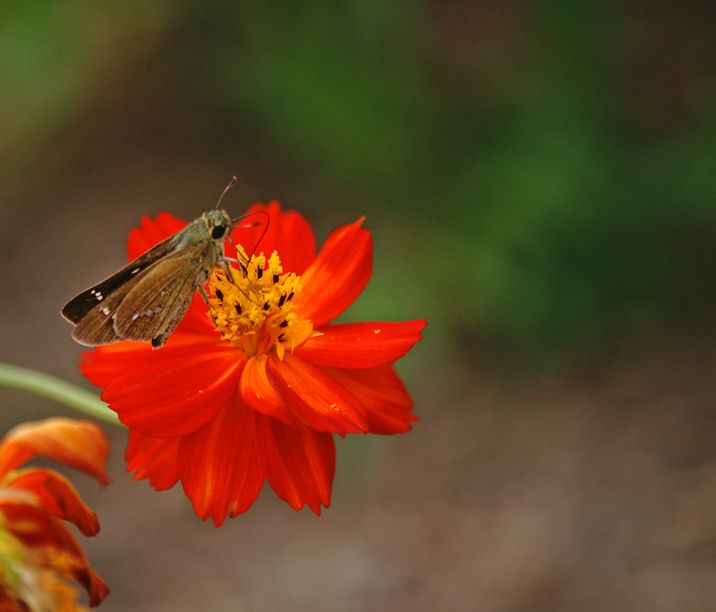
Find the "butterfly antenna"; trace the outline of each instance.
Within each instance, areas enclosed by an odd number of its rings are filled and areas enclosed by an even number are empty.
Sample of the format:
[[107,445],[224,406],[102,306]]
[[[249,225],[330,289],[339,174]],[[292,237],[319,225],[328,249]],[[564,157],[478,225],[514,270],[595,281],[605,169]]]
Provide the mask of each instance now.
[[215,207],[217,210],[224,198],[231,189],[237,184],[238,180],[236,176],[233,176],[232,179],[226,187],[220,196]]
[[[237,262],[243,275],[247,279],[255,294],[262,299],[262,293],[249,277],[247,267],[256,250],[266,234],[270,223],[270,216],[267,211],[260,210],[250,212],[231,220],[233,224],[250,216],[258,214],[263,214],[266,218],[266,222],[260,235],[249,254],[245,256],[246,260],[245,264],[238,259],[241,253],[234,243],[230,235],[228,239],[235,249],[237,254]],[[255,227],[259,222],[255,222],[242,227]]]
[[259,237],[254,245],[250,254],[249,259],[255,254],[256,250],[261,242],[265,236],[267,232],[271,221],[270,216],[267,211],[261,210],[251,214],[263,214],[266,218],[266,222],[262,231]]
[[[266,222],[260,235],[247,258],[250,259],[255,254],[256,250],[266,234],[270,224],[270,216],[266,210],[259,210],[257,211],[253,211],[232,219],[232,225],[250,216],[261,214],[266,217]],[[255,227],[259,223],[252,223],[242,227]]]

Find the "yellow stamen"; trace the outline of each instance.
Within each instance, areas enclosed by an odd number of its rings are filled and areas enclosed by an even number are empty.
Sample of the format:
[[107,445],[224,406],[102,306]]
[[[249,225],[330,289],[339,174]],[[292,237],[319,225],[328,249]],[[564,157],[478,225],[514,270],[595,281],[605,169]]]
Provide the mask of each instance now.
[[284,273],[276,250],[268,258],[262,253],[249,259],[241,246],[239,246],[239,261],[248,262],[240,271],[232,267],[214,270],[209,282],[209,313],[216,328],[222,334],[222,338],[249,356],[262,352],[267,353],[274,349],[281,360],[287,350],[292,351],[308,339],[313,333],[311,320],[297,318],[294,299],[301,291],[300,277],[293,273]]

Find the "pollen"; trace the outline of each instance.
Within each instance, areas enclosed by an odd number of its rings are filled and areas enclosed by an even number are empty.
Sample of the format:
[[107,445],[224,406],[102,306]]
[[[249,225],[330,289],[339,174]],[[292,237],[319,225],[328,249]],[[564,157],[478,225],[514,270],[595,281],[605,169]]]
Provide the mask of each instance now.
[[275,351],[282,360],[286,351],[291,352],[306,341],[313,333],[313,326],[310,320],[297,317],[294,298],[301,292],[301,278],[293,273],[284,273],[278,253],[274,251],[268,258],[263,253],[249,258],[243,248],[238,246],[239,269],[232,267],[215,269],[209,281],[209,314],[216,328],[221,334],[223,339],[250,356]]

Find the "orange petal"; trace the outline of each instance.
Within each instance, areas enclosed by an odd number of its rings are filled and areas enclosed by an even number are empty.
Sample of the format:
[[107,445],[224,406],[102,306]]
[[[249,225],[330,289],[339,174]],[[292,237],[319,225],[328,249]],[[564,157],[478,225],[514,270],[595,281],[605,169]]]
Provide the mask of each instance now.
[[99,575],[88,565],[85,569],[81,570],[78,579],[85,587],[88,593],[90,607],[97,607],[109,595],[110,591],[109,587]]
[[74,523],[84,535],[93,536],[99,532],[99,522],[95,513],[83,502],[74,486],[62,475],[52,470],[41,468],[20,470],[5,484],[9,487],[28,491],[36,495],[40,505],[47,511],[57,517]]
[[318,430],[336,433],[347,433],[366,432],[368,427],[364,408],[357,400],[323,370],[291,354],[286,354],[283,361],[274,356],[269,360],[269,373],[272,380],[292,409],[306,424]]
[[248,360],[242,373],[239,388],[242,399],[249,406],[258,412],[278,419],[290,426],[294,426],[300,423],[295,414],[291,411],[286,402],[278,392],[269,379],[266,367],[267,363],[267,355],[259,354]]
[[126,470],[134,473],[135,480],[149,478],[150,484],[157,490],[163,490],[171,488],[178,481],[178,454],[180,438],[154,438],[142,435],[135,431],[130,431],[128,444],[125,455],[127,462]]
[[394,323],[376,322],[329,325],[320,329],[321,334],[313,336],[296,351],[296,355],[317,365],[342,368],[370,368],[392,363],[409,351],[415,343],[421,339],[420,333],[426,323],[423,319]]
[[182,439],[179,454],[179,473],[185,493],[191,501],[198,516],[204,520],[211,517],[218,528],[228,515],[235,516],[246,511],[253,503],[260,491],[263,481],[263,472],[258,454],[254,422],[255,412],[241,402],[237,393],[216,418],[197,431]]
[[101,396],[118,415],[121,422],[147,436],[169,438],[181,436],[191,433],[210,421],[221,411],[238,385],[239,376],[244,362],[239,353],[227,343],[218,344],[197,348],[191,345],[170,351],[163,349],[153,351],[151,357],[128,369],[106,386]]
[[[188,313],[171,336],[166,345],[159,350],[154,350],[149,342],[141,342],[127,341],[96,347],[91,351],[83,353],[80,368],[83,375],[93,384],[99,387],[105,387],[129,369],[139,367],[145,363],[151,363],[153,359],[171,359],[176,351],[179,359],[185,359],[187,352],[198,352],[210,349],[217,344],[217,336],[206,314],[206,309],[197,293]],[[199,317],[188,316],[196,309],[200,310]],[[196,300],[201,303],[195,306]]]
[[92,351],[86,352],[81,355],[82,360],[79,365],[81,373],[95,386],[104,387],[119,375],[125,372],[128,367],[133,367],[150,354],[151,344],[128,341],[96,347]]
[[316,258],[301,277],[303,288],[296,298],[299,317],[311,319],[315,328],[323,326],[341,313],[354,301],[364,288],[372,274],[372,239],[370,233],[361,227],[362,219],[356,222],[336,229],[330,235]]
[[315,514],[320,514],[321,505],[327,508],[330,504],[332,485],[335,472],[335,448],[332,435],[316,431],[307,426],[289,427],[278,421],[261,415],[256,415],[256,427],[258,442],[267,479],[278,496],[288,502],[297,511],[306,503]]
[[76,567],[72,574],[87,590],[91,606],[96,606],[108,595],[109,589],[102,579],[91,569],[82,549],[73,535],[65,525],[42,508],[30,505],[22,505],[4,504],[0,507],[0,511],[5,517],[5,528],[15,537],[28,546],[51,546],[68,553],[73,556],[76,561]]
[[109,483],[104,466],[109,452],[109,444],[102,430],[92,422],[57,417],[19,425],[9,431],[0,443],[0,476],[16,468],[35,456],[40,456],[80,470],[95,477],[103,484]]
[[411,422],[416,421],[417,417],[413,413],[413,403],[402,382],[392,366],[385,365],[376,368],[351,370],[341,369],[328,369],[327,372],[361,402],[367,413],[367,420],[370,433],[379,434],[394,434],[411,430]]

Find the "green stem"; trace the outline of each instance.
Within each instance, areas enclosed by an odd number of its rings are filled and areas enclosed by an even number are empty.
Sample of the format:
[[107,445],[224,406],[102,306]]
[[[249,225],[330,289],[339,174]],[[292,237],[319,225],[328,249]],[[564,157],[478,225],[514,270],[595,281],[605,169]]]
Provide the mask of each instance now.
[[115,425],[120,424],[115,414],[108,409],[107,405],[94,394],[75,385],[53,376],[29,369],[0,362],[0,386],[9,387],[19,389],[52,399],[84,413],[93,418]]

